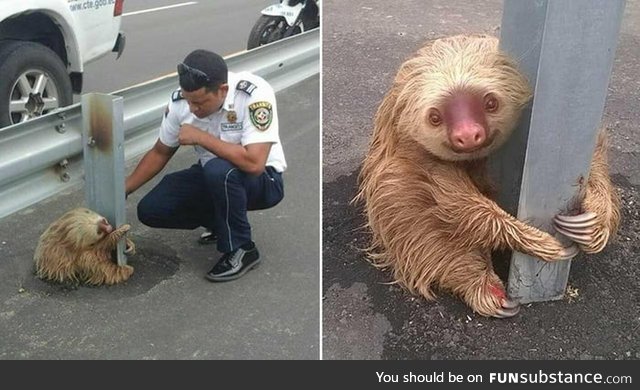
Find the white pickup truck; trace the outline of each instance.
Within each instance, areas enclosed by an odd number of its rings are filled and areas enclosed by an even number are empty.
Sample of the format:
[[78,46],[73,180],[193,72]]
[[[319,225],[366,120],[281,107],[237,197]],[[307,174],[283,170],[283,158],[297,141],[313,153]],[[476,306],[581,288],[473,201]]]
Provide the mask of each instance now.
[[125,39],[120,29],[124,0],[0,0],[0,127],[22,122],[73,102],[73,94],[82,92],[83,69],[85,64],[113,51],[119,56],[124,48]]

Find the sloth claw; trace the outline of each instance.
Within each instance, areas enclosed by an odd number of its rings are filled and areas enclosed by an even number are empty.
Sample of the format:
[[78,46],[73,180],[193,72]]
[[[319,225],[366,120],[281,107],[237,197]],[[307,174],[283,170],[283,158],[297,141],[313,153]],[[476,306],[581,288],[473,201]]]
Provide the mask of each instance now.
[[519,307],[519,302],[518,302],[514,300],[504,299],[502,302],[502,307],[506,309],[513,309]]
[[126,247],[124,253],[128,255],[134,255],[136,252],[136,248],[134,243],[128,238],[126,238]]
[[498,318],[507,318],[515,316],[520,310],[520,305],[518,301],[508,299],[506,296],[506,292],[501,284],[498,285],[491,283],[487,285],[488,289],[489,295],[492,297],[492,306],[495,301],[499,302],[500,306],[494,310],[490,314],[487,313],[482,315],[490,316]]
[[516,302],[517,306],[511,308],[503,307],[502,309],[498,309],[495,314],[493,314],[494,317],[499,318],[509,318],[514,316],[519,313],[520,307]]
[[591,233],[583,234],[577,234],[570,231],[562,228],[556,227],[557,231],[578,244],[589,245],[593,240]]
[[580,229],[570,228],[562,226],[556,226],[556,230],[557,229],[559,228],[565,232],[571,233],[575,235],[588,236],[594,235],[593,234],[597,231],[593,228],[582,228]]
[[595,219],[597,216],[597,214],[593,212],[588,212],[573,216],[568,216],[558,215],[554,217],[555,222],[556,221],[567,223],[570,225],[576,225],[585,224],[591,221],[594,221],[589,225],[591,226],[595,224]]
[[588,230],[596,226],[597,222],[596,220],[589,220],[585,222],[575,222],[575,223],[563,221],[557,218],[554,218],[553,221],[555,225],[568,229],[581,231]]
[[568,260],[576,256],[579,252],[579,248],[575,245],[570,245],[572,246],[566,247],[564,248],[558,257],[558,260]]
[[591,245],[595,238],[594,236],[597,232],[596,226],[598,222],[596,218],[597,214],[593,212],[587,212],[582,214],[574,216],[563,216],[559,215],[553,218],[556,231],[573,241],[581,245]]

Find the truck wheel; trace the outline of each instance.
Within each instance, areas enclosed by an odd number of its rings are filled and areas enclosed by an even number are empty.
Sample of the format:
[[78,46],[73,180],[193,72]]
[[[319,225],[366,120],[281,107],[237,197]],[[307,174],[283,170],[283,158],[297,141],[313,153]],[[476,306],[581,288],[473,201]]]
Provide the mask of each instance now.
[[1,41],[0,46],[0,97],[0,127],[23,122],[27,120],[47,113],[57,108],[66,106],[72,103],[73,99],[71,83],[65,66],[55,52],[41,44],[25,41]]

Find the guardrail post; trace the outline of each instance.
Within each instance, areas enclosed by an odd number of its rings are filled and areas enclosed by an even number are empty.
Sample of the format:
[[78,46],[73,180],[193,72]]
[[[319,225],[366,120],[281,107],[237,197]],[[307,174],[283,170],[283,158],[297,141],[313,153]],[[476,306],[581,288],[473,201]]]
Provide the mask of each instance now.
[[[610,74],[624,7],[624,0],[601,1],[539,0],[532,1],[506,0],[504,4],[500,44],[501,48],[517,60],[534,88],[534,96],[511,140],[504,146],[493,162],[497,167],[494,173],[499,177],[501,192],[498,201],[505,209],[519,218],[550,232],[554,232],[551,221],[554,215],[571,211],[582,197],[580,179],[587,177],[604,106]],[[509,296],[523,303],[561,299],[566,288],[571,261],[547,263],[514,251],[511,260],[508,285]]]
[[[114,227],[122,225],[126,219],[124,179],[124,135],[123,112],[123,98],[105,94],[91,93],[82,96],[83,144],[85,180],[85,199],[87,207],[106,217]],[[117,245],[117,261],[119,265],[126,265],[125,243],[122,239]]]

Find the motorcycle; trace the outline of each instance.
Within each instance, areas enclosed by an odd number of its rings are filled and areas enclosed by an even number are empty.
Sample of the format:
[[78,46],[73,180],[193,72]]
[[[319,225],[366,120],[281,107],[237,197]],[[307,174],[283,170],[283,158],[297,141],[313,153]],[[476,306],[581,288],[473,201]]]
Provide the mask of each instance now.
[[261,15],[254,25],[250,33],[247,45],[248,50],[297,34],[319,27],[320,23],[320,0],[280,0],[279,4],[274,4],[262,10]]

